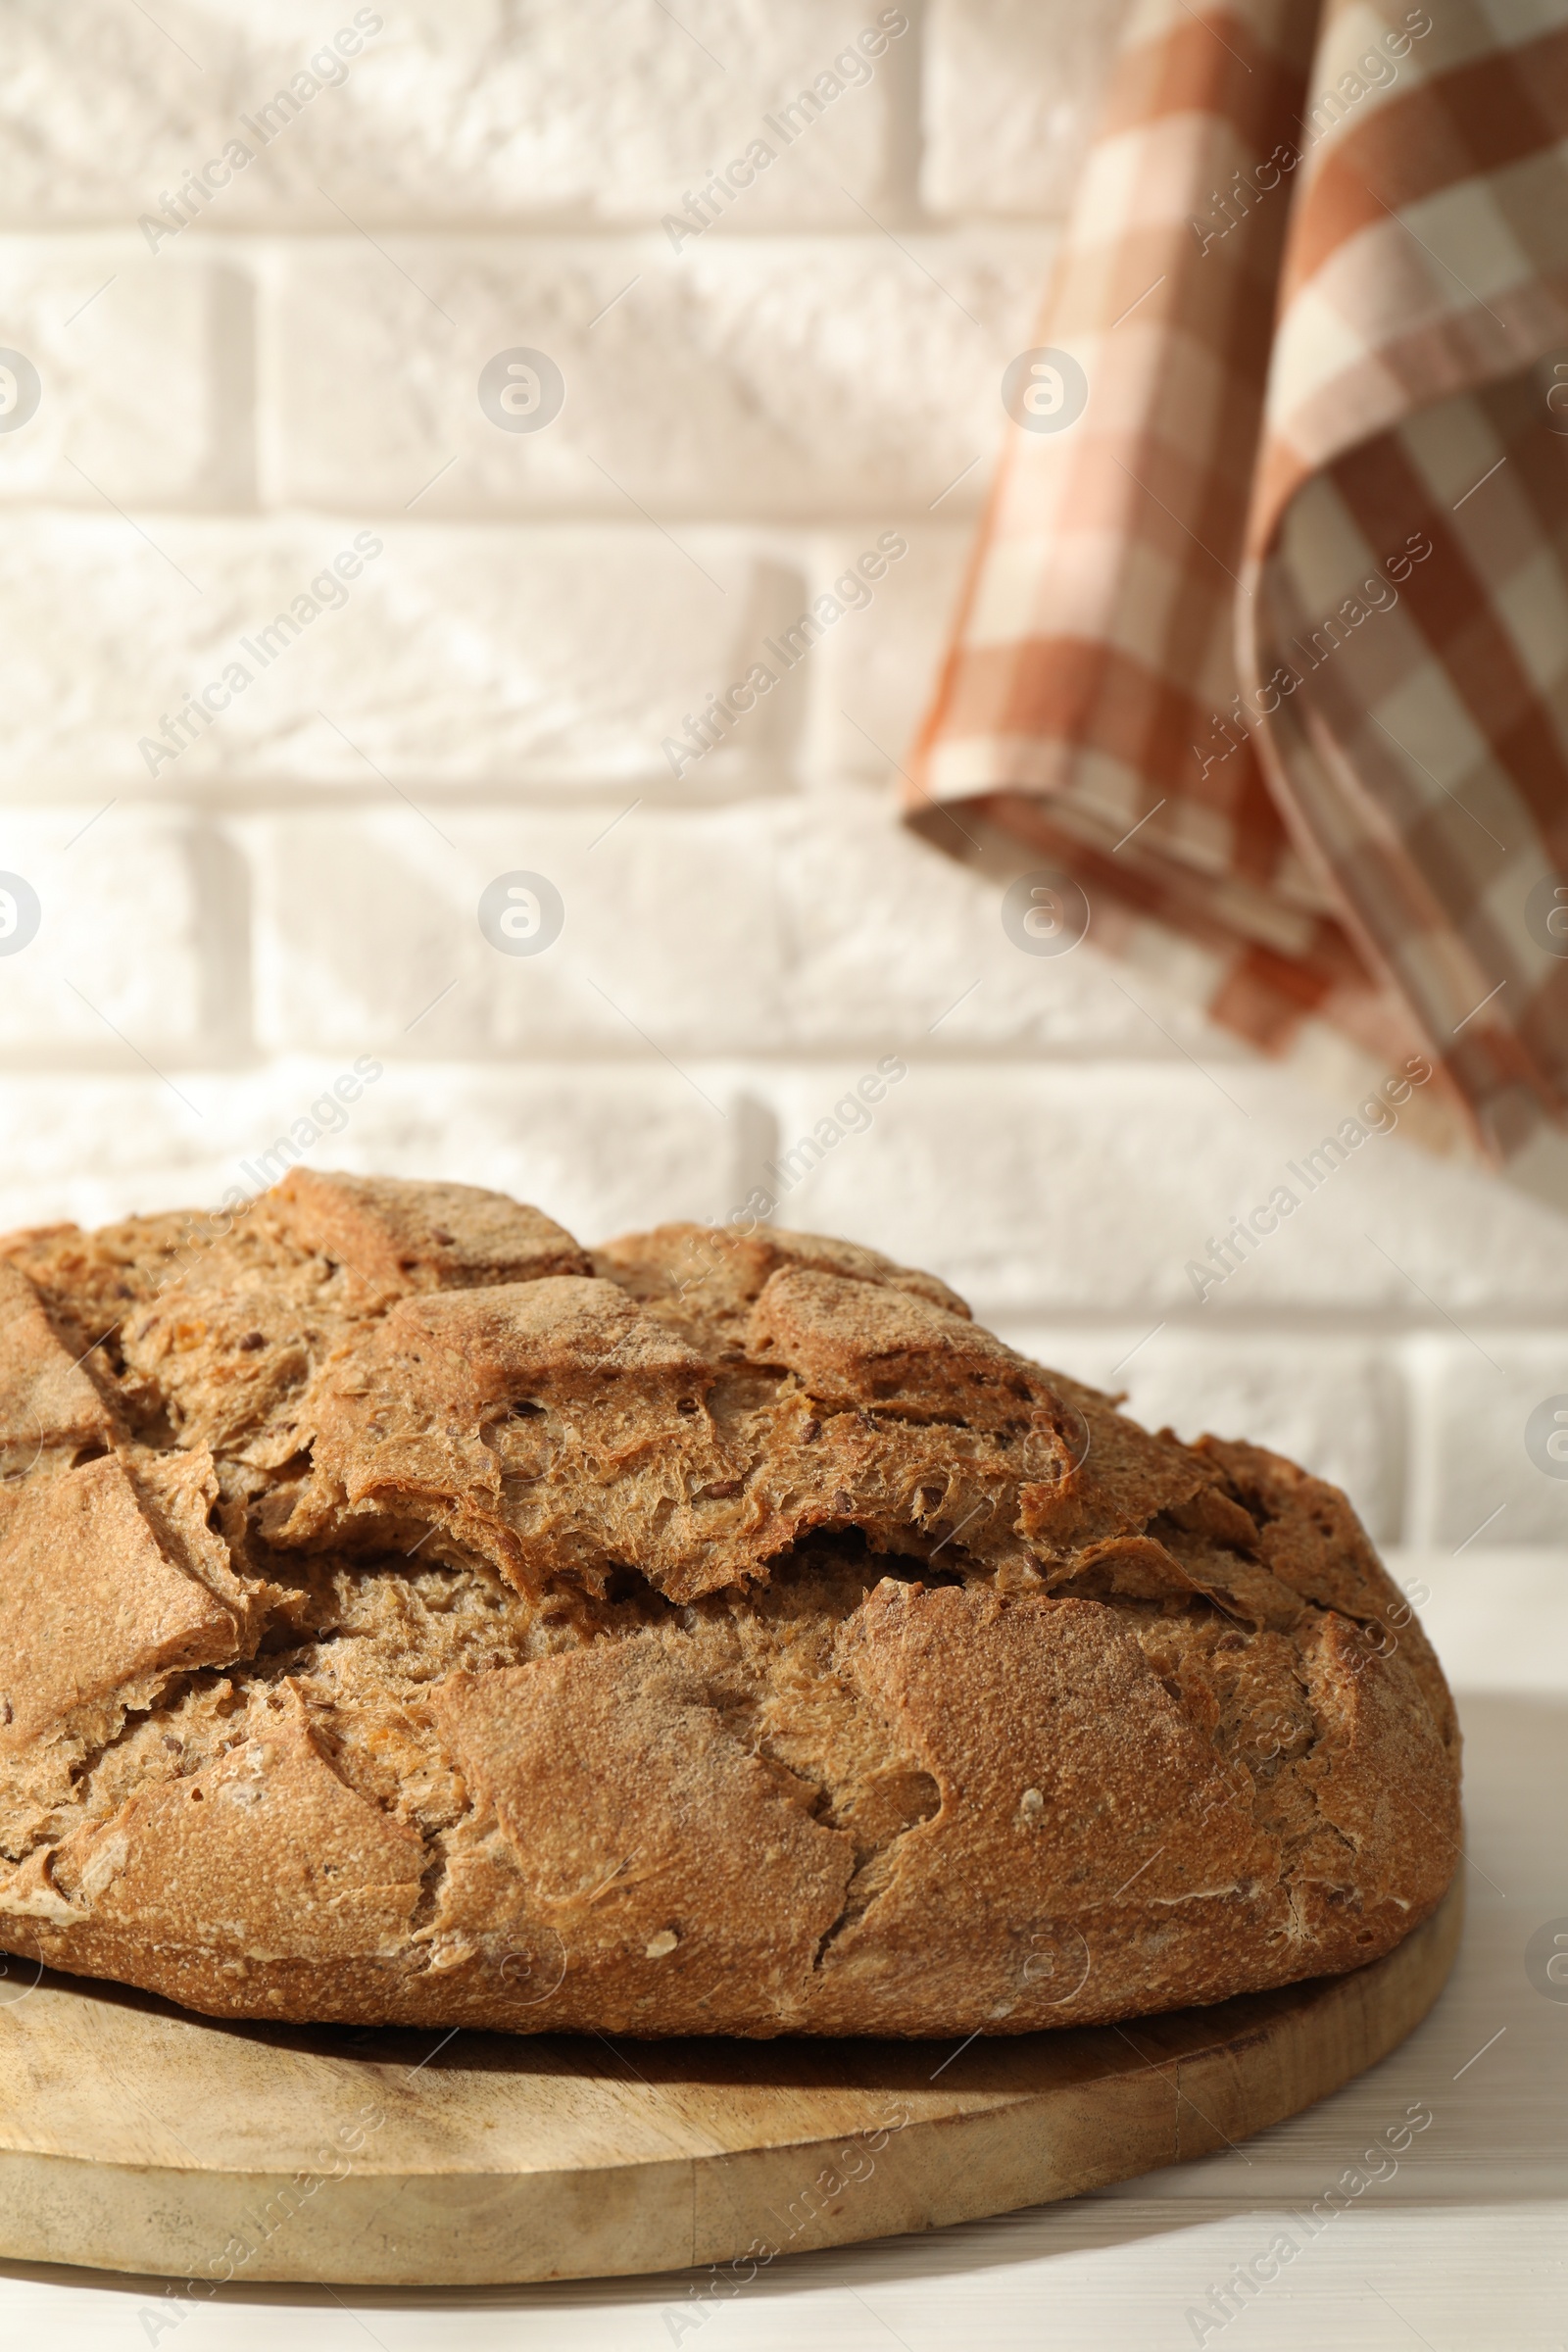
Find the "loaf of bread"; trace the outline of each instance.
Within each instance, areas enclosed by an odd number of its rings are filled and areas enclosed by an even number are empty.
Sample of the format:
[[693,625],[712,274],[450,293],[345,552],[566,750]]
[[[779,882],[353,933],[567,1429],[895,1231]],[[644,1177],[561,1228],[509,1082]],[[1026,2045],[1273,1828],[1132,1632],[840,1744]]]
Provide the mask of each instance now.
[[0,1946],[62,1970],[119,1979],[218,2016],[634,2034],[956,2035],[1115,2020],[1353,1968],[1383,1955],[1438,1905],[1458,1855],[1458,1743],[1449,1693],[1422,1632],[1339,1492],[1252,1445],[1149,1435],[1095,1390],[1042,1369],[979,1328],[944,1283],[856,1246],[796,1233],[667,1226],[588,1251],[540,1211],[474,1188],[298,1172],[233,1217],[173,1215],[13,1235],[0,1258]]

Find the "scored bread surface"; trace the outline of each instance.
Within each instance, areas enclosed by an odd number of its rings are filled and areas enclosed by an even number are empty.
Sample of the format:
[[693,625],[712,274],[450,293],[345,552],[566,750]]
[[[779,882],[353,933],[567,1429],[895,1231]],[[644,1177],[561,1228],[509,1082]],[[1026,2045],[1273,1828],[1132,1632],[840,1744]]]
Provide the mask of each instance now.
[[0,1947],[65,1970],[124,1980],[213,2014],[542,2031],[937,2035],[1103,2022],[1346,1970],[1382,1956],[1437,1907],[1458,1855],[1458,1740],[1449,1693],[1422,1632],[1339,1492],[1252,1445],[1149,1435],[1098,1392],[1034,1364],[981,1329],[945,1284],[843,1241],[673,1225],[587,1251],[540,1211],[476,1188],[295,1172],[222,1228],[184,1214],[19,1234],[0,1244]]

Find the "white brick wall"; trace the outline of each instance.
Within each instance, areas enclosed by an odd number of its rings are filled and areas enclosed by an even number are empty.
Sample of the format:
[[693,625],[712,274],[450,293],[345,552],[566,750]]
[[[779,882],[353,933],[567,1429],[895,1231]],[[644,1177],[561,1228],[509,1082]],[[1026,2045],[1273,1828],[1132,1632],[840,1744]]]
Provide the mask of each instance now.
[[[1455,1625],[1491,1547],[1561,1544],[1568,1490],[1525,1452],[1528,1414],[1568,1386],[1568,1257],[1555,1217],[1397,1139],[1377,1139],[1202,1305],[1184,1267],[1350,1106],[1308,1094],[1203,1029],[1168,987],[1082,949],[1059,960],[1018,955],[1000,928],[1001,865],[955,866],[897,828],[892,792],[940,650],[996,446],[1002,366],[1026,343],[1121,12],[1048,0],[906,0],[907,22],[699,237],[662,226],[883,16],[870,0],[441,0],[379,10],[383,23],[179,233],[150,244],[138,223],[355,19],[345,1],[165,0],[154,18],[110,0],[13,9],[0,115],[0,344],[25,352],[44,379],[37,416],[0,440],[0,582],[9,623],[0,716],[0,864],[38,892],[38,936],[0,963],[0,1215],[31,1221],[215,1197],[360,1054],[384,1067],[319,1161],[466,1176],[534,1197],[587,1237],[672,1214],[721,1215],[882,1056],[907,1064],[866,1131],[844,1136],[779,1208],[937,1266],[1020,1344],[1129,1394],[1150,1418],[1270,1438],[1348,1484],[1381,1537],[1448,1559]],[[662,745],[737,678],[885,532],[907,550],[711,752],[673,775]],[[561,938],[537,957],[497,954],[475,919],[483,886],[515,868],[547,873],[566,907]],[[547,351],[566,385],[560,416],[539,433],[501,432],[479,409],[479,368],[516,346]],[[238,659],[253,674],[172,758],[139,748]],[[292,607],[299,633],[266,665],[242,646]],[[362,533],[380,545],[340,596],[324,574]]]

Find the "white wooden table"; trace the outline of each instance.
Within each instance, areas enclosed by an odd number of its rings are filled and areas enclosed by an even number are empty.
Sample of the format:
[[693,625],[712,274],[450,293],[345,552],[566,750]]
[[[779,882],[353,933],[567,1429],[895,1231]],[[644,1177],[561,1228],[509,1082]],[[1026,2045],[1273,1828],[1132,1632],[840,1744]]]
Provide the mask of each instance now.
[[[885,2241],[784,2262],[700,2320],[688,2277],[458,2292],[242,2289],[183,2316],[158,2280],[0,2264],[0,2343],[67,2352],[175,2345],[178,2352],[516,2352],[700,2345],[702,2352],[863,2352],[964,2346],[1143,2352],[1223,2342],[1227,2352],[1396,2352],[1424,2342],[1434,2352],[1568,2352],[1568,2004],[1537,1989],[1526,1974],[1525,1947],[1535,1930],[1568,1914],[1568,1560],[1544,1555],[1466,1553],[1461,1560],[1401,1559],[1396,1572],[1426,1577],[1434,1596],[1424,1612],[1460,1695],[1467,1736],[1468,1930],[1454,1978],[1431,2018],[1393,2058],[1338,2095],[1235,2151],[1083,2199],[919,2238]],[[1299,2219],[1386,2129],[1418,2105],[1432,2114],[1392,2174],[1367,2185],[1314,2234]],[[1299,2252],[1217,2326],[1209,2293],[1286,2231]]]

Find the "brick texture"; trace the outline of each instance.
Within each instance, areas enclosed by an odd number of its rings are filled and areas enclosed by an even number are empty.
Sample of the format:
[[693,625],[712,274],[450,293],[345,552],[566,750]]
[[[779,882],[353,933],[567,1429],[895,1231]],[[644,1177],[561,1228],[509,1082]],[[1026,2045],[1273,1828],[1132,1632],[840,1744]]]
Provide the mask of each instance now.
[[[998,387],[1003,368],[1028,336],[1053,240],[1038,233],[886,237],[862,217],[859,233],[817,241],[710,235],[699,248],[671,254],[663,236],[573,241],[398,238],[376,249],[361,241],[315,240],[287,264],[263,330],[278,387],[272,482],[280,499],[338,508],[348,493],[399,510],[417,497],[421,514],[566,512],[624,516],[636,506],[668,517],[710,514],[824,517],[927,509],[961,472],[955,509],[977,506],[1003,417]],[[485,363],[509,349],[542,350],[564,378],[563,407],[540,430],[511,432],[482,414],[477,387]]]
[[1098,95],[1127,7],[1126,0],[1105,0],[1087,8],[1078,0],[933,0],[928,25],[923,192],[934,212],[1001,216],[1052,214],[1066,209],[1094,128]]
[[[71,651],[72,676],[43,660],[20,669],[0,711],[0,758],[34,783],[195,793],[210,786],[342,785],[395,801],[398,788],[673,782],[662,742],[713,692],[725,689],[806,600],[803,576],[728,532],[696,530],[676,541],[641,527],[435,528],[360,513],[303,519],[27,515],[0,538],[0,591],[13,611],[26,606],[39,642]],[[800,727],[798,694],[763,703],[747,734],[714,750],[714,771],[777,762]],[[189,698],[212,689],[212,712],[176,723]],[[350,579],[335,576],[340,558],[358,568]]]
[[[0,203],[9,221],[63,223],[149,214],[235,138],[252,150],[195,210],[194,225],[296,230],[341,226],[344,214],[368,225],[575,220],[658,221],[759,138],[774,146],[729,225],[858,225],[858,205],[898,195],[916,85],[916,34],[894,34],[868,59],[859,38],[885,12],[860,0],[685,0],[675,13],[651,0],[416,1],[394,10],[277,0],[262,15],[245,0],[176,0],[149,15],[109,0],[63,0],[54,8],[19,11],[8,30],[8,83],[0,101]],[[842,85],[773,133],[762,119],[826,76]],[[863,62],[833,68],[853,48]]]
[[1568,1544],[1568,1343],[1561,1331],[1530,1337],[1496,1329],[1490,1320],[1480,1330],[1428,1338],[1412,1349],[1413,1386],[1420,1400],[1424,1445],[1415,1519],[1416,1539],[1450,1553],[1456,1546]]
[[[901,830],[894,806],[1000,443],[1002,368],[1029,339],[1122,14],[1048,0],[801,1],[418,0],[397,12],[237,0],[63,0],[13,12],[0,116],[0,343],[38,371],[37,412],[0,436],[0,581],[9,622],[0,769],[0,1222],[101,1217],[265,1181],[286,1158],[469,1178],[534,1198],[589,1239],[662,1217],[756,1213],[849,1234],[941,1270],[1022,1347],[1128,1395],[1145,1418],[1273,1442],[1347,1485],[1379,1538],[1445,1559],[1455,1626],[1482,1557],[1564,1541],[1568,1491],[1526,1445],[1531,1413],[1568,1390],[1568,1259],[1557,1213],[1382,1135],[1315,1184],[1288,1175],[1353,1105],[1254,1063],[1187,1011],[1167,975],[1075,951],[1027,956],[1004,931],[1001,899],[1019,866],[981,837],[958,863]],[[504,430],[479,403],[486,363],[522,347],[560,368],[563,404],[539,431]],[[564,919],[543,954],[506,955],[479,923],[486,886],[519,871],[548,878]],[[1250,1251],[1225,1237],[1283,1181],[1298,1188],[1295,1211]],[[356,1059],[379,1071],[344,1127],[310,1108]],[[12,949],[13,875],[37,897],[37,934]]]
[[[270,1051],[342,1050],[357,1040],[392,1049],[437,992],[444,992],[419,1046],[466,1055],[618,1047],[630,1018],[671,1054],[888,1051],[949,1060],[977,1049],[1095,1048],[1140,1060],[1180,1059],[1181,1008],[1159,1002],[1167,1035],[1116,987],[1092,950],[1047,961],[1020,955],[1002,930],[997,885],[956,867],[853,797],[792,796],[710,808],[662,809],[655,795],[622,804],[480,809],[442,802],[430,817],[400,805],[327,818],[296,812],[249,821],[244,836],[257,889],[257,1029]],[[566,910],[559,941],[537,956],[512,958],[485,941],[476,914],[485,886],[508,871],[540,871],[560,891]]]
[[[249,877],[229,843],[177,810],[60,803],[50,808],[0,809],[0,1050],[20,1062],[107,1060],[134,1071],[143,1055],[190,1062],[214,1052],[232,1052],[244,1039],[244,1013],[229,950],[245,933]],[[36,904],[36,933],[16,951],[11,944],[26,936],[28,892]]]
[[228,508],[252,496],[253,288],[246,274],[208,255],[156,262],[138,237],[0,237],[0,305],[4,343],[29,360],[39,378],[38,408],[31,423],[0,440],[0,496],[8,502],[44,502],[101,513],[135,506]]

